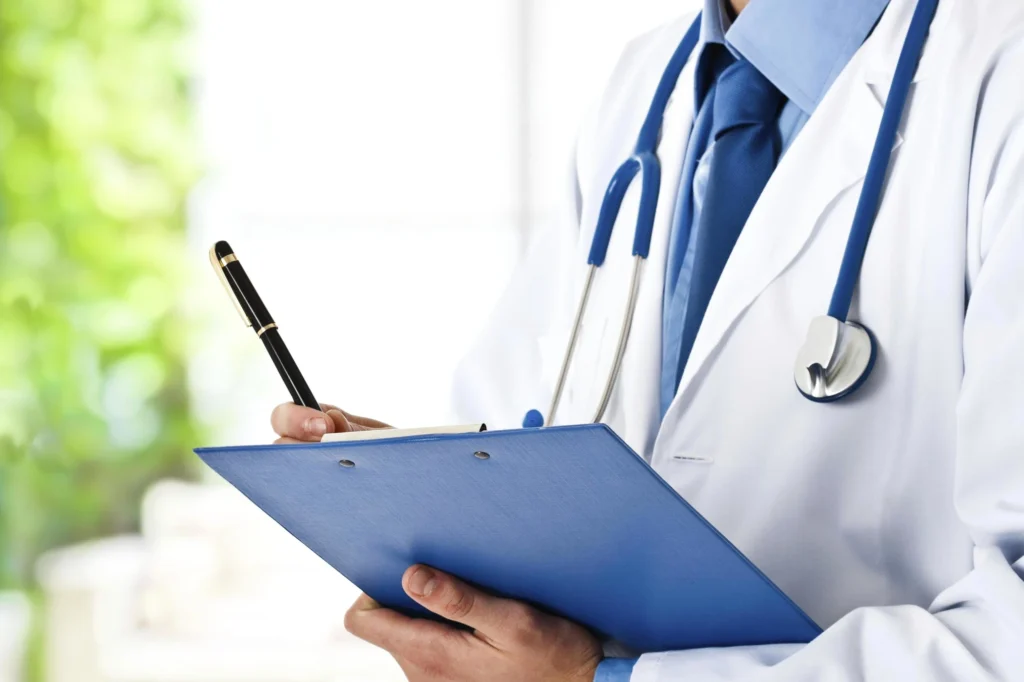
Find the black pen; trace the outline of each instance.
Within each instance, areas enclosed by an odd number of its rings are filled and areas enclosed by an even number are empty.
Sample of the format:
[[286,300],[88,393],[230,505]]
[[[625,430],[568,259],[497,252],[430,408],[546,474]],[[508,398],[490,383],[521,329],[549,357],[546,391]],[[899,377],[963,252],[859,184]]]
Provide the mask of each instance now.
[[247,326],[252,327],[265,346],[296,404],[320,410],[320,407],[283,341],[277,325],[263,303],[234,252],[227,242],[219,241],[209,250],[210,261],[236,306]]

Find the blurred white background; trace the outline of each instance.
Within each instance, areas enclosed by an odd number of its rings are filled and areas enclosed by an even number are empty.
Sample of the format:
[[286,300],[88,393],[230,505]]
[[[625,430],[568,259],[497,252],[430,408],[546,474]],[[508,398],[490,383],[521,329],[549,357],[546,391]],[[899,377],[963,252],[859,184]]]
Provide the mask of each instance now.
[[[195,265],[189,308],[197,323],[191,377],[198,417],[210,427],[211,444],[270,442],[269,412],[289,397],[251,330],[244,329],[206,262],[206,250],[217,238],[230,240],[270,308],[317,397],[404,427],[446,423],[450,376],[506,282],[531,233],[549,224],[565,196],[575,129],[596,98],[627,39],[696,7],[698,0],[473,0],[342,2],[323,0],[196,0],[199,18],[195,55],[198,116],[207,174],[193,196],[189,237]],[[341,618],[356,590],[212,475],[205,484],[161,483],[146,496],[142,537],[112,539],[54,553],[41,563],[40,580],[48,594],[47,659],[51,682],[328,682],[384,682],[403,679],[391,660],[341,633]]]
[[193,229],[198,297],[210,297],[210,335],[197,344],[195,387],[202,415],[215,425],[218,442],[249,442],[269,439],[268,408],[287,397],[263,350],[237,322],[205,263],[205,249],[219,237],[231,241],[263,295],[318,399],[398,425],[417,426],[446,421],[450,372],[477,332],[533,230],[543,229],[566,196],[576,127],[597,98],[626,40],[695,6],[695,0],[543,0],[326,2],[322,0],[218,0],[204,2],[198,46],[200,122],[209,174],[195,197]]

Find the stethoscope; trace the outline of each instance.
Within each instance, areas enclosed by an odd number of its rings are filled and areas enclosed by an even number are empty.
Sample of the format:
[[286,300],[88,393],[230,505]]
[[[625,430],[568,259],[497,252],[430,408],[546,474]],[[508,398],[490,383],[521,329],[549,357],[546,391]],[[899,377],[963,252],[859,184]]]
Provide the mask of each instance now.
[[[812,319],[806,341],[798,353],[793,374],[798,391],[811,401],[823,403],[839,400],[863,385],[875,363],[878,341],[864,325],[847,319],[873,224],[879,207],[893,149],[914,74],[918,66],[939,0],[919,0],[899,57],[827,314]],[[632,252],[634,260],[629,295],[612,365],[592,422],[602,421],[620,372],[636,308],[643,265],[648,256],[660,190],[661,168],[656,152],[666,107],[681,73],[699,40],[701,21],[699,14],[678,46],[660,80],[631,157],[616,170],[608,186],[601,205],[588,259],[588,270],[570,336],[546,418],[536,408],[527,412],[522,426],[537,427],[553,423],[575,353],[596,272],[603,264],[624,196],[638,174],[642,185]]]

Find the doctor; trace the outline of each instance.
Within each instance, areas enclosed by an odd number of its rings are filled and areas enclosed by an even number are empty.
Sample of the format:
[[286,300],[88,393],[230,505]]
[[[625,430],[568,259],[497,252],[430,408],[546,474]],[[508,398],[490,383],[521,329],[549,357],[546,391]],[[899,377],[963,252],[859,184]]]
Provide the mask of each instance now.
[[[697,43],[671,89],[656,140],[661,174],[648,258],[639,273],[632,330],[603,419],[826,630],[812,644],[671,652],[605,660],[596,641],[581,628],[516,603],[494,598],[426,567],[411,567],[405,589],[426,607],[473,628],[465,631],[406,618],[362,598],[347,616],[352,632],[391,651],[412,681],[787,682],[914,680],[1024,680],[1024,8],[1023,0],[942,0],[927,24],[927,42],[906,79],[906,105],[883,148],[881,174],[872,159],[887,105],[899,97],[899,63],[919,0],[706,0]],[[546,406],[553,392],[586,274],[585,266],[608,181],[633,149],[663,73],[695,19],[691,16],[642,36],[627,48],[599,106],[580,134],[563,228],[542,235],[457,378],[457,403],[465,419],[516,427],[527,408]],[[872,333],[875,369],[858,389],[834,403],[812,402],[794,386],[794,360],[808,342],[808,323],[825,313],[872,177],[883,181],[846,316]],[[554,422],[590,421],[613,361],[634,268],[630,255],[641,195],[638,181],[626,192],[603,266],[597,276]],[[326,416],[291,404],[274,410],[273,425],[284,439],[316,440],[326,431],[383,426],[333,409]]]

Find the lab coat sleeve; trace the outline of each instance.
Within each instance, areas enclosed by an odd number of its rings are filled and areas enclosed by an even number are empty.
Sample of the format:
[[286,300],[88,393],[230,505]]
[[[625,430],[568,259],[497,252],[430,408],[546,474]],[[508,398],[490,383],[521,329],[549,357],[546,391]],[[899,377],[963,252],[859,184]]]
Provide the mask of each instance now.
[[956,510],[975,542],[973,571],[941,593],[927,609],[910,605],[862,608],[849,613],[807,646],[798,647],[759,647],[660,653],[640,657],[630,682],[873,682],[885,680],[961,680],[1001,682],[1024,679],[1024,137],[1024,94],[1019,75],[1024,72],[1024,41],[1019,40],[996,58],[979,106],[969,192],[967,270],[970,297],[964,324],[964,373],[957,414]]

